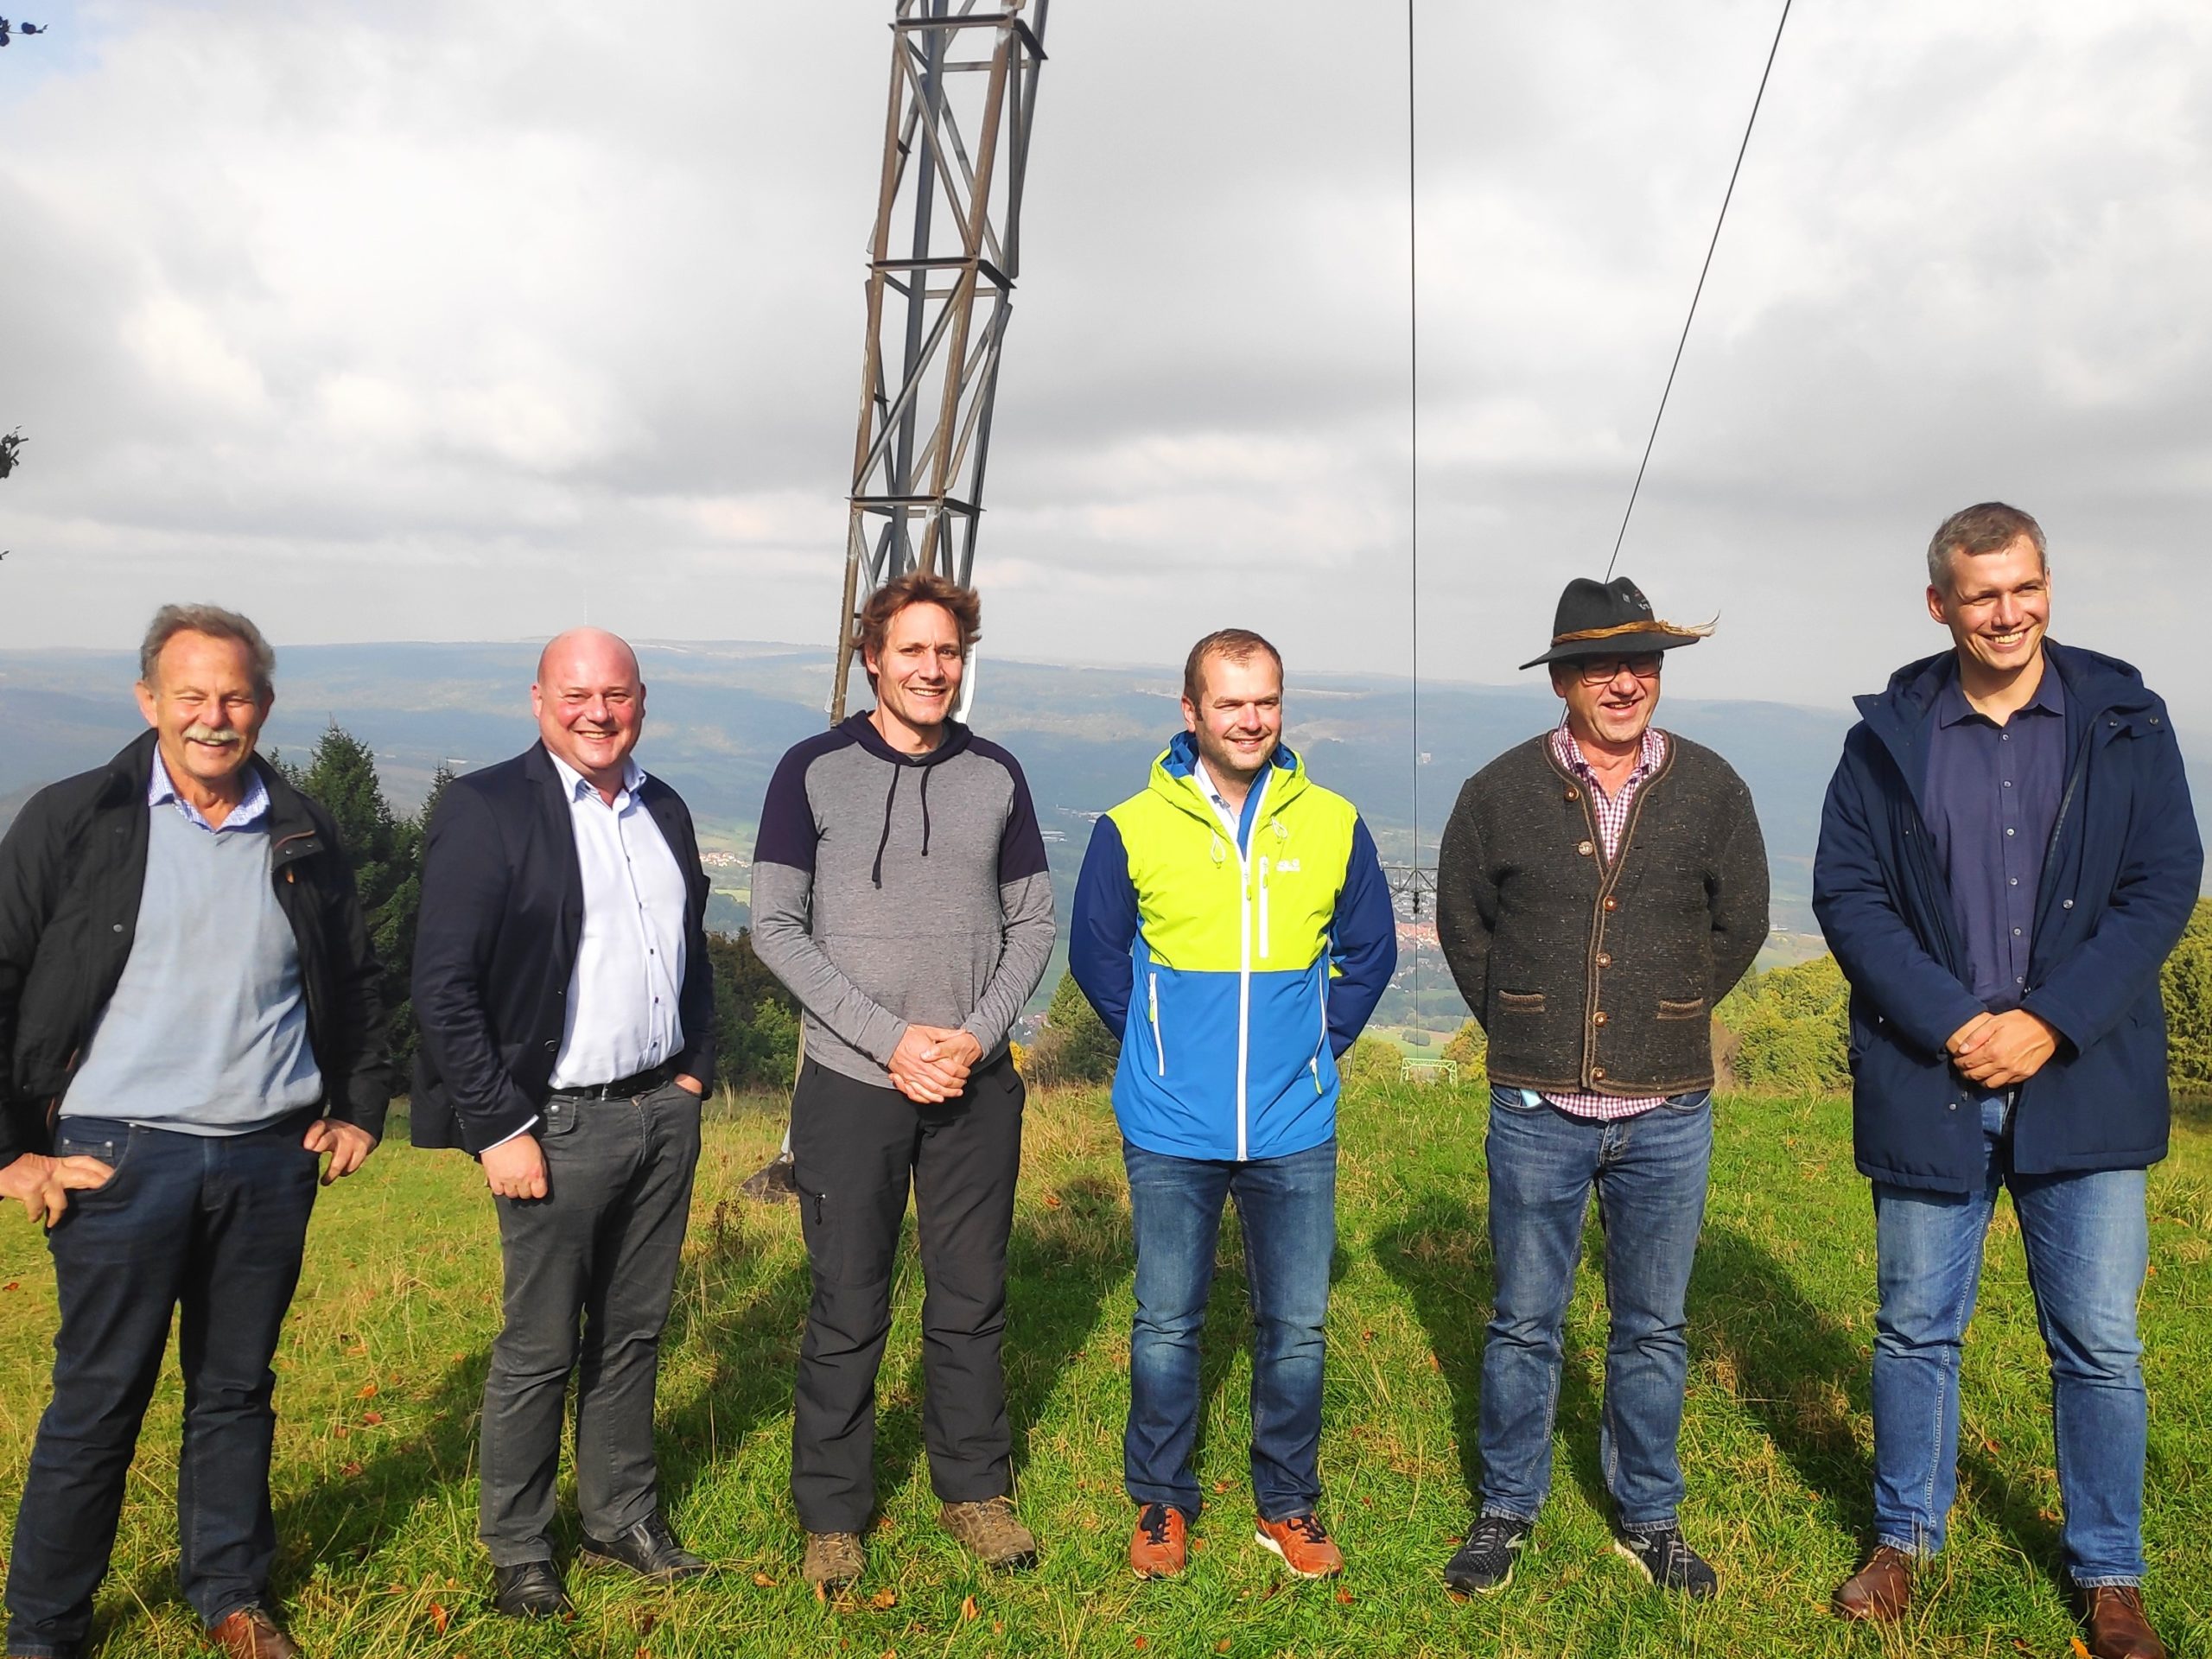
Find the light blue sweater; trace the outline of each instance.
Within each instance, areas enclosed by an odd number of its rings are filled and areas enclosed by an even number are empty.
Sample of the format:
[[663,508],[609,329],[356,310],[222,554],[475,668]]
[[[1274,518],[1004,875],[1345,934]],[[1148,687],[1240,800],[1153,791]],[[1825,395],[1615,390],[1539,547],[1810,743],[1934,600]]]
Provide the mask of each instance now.
[[309,1044],[296,940],[275,895],[265,823],[213,832],[166,803],[151,807],[147,871],[132,947],[122,976],[88,1039],[87,1053],[65,1097],[60,1116],[111,1119],[202,1135],[232,1135],[259,1128],[320,1101],[322,1084]]

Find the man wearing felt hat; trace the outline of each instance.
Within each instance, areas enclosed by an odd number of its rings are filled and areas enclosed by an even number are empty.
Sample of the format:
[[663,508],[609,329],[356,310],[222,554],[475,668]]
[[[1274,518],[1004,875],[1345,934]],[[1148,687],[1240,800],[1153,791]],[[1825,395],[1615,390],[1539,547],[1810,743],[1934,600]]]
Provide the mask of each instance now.
[[1478,1594],[1504,1587],[1548,1491],[1563,1327],[1592,1190],[1605,1225],[1609,1330],[1600,1436],[1622,1554],[1662,1587],[1700,1598],[1714,1593],[1718,1575],[1682,1538],[1676,1519],[1684,1484],[1676,1453],[1687,1369],[1684,1301],[1704,1206],[1712,1141],[1710,1011],[1749,968],[1768,931],[1768,870],[1749,790],[1719,754],[1653,726],[1665,652],[1697,643],[1713,630],[1662,621],[1633,582],[1574,580],[1560,600],[1549,649],[1522,667],[1546,665],[1565,709],[1558,726],[1503,753],[1465,784],[1442,836],[1438,874],[1439,939],[1463,995],[1486,1032],[1492,1095],[1486,1149],[1496,1291],[1482,1373],[1478,1515],[1445,1573],[1452,1589]]

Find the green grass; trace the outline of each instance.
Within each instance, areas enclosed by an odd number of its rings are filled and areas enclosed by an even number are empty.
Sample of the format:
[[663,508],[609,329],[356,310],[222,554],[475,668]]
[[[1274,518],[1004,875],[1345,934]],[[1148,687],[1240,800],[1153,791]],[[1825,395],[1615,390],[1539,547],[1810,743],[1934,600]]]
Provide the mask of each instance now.
[[[859,1599],[823,1606],[798,1581],[798,1539],[786,1491],[791,1375],[808,1292],[794,1213],[743,1206],[734,1188],[772,1150],[778,1125],[756,1109],[712,1124],[661,1389],[664,1497],[683,1536],[722,1565],[717,1578],[672,1592],[643,1589],[607,1568],[574,1574],[581,1616],[570,1628],[517,1628],[486,1611],[486,1568],[474,1541],[474,1420],[497,1314],[498,1257],[491,1208],[466,1160],[392,1146],[323,1199],[279,1368],[279,1592],[312,1656],[554,1656],[1130,1654],[2065,1654],[2073,1629],[2056,1575],[2056,1488],[2045,1370],[2010,1211],[2000,1213],[1968,1359],[1961,1491],[1950,1546],[1914,1619],[1889,1635],[1839,1626],[1824,1611],[1828,1589],[1852,1567],[1868,1516],[1866,1382],[1873,1268],[1866,1188],[1853,1171],[1842,1102],[1724,1102],[1713,1199],[1693,1293],[1685,1528],[1725,1575],[1719,1599],[1694,1608],[1661,1598],[1608,1549],[1595,1421],[1604,1334],[1598,1281],[1586,1265],[1572,1312],[1553,1497],[1512,1587],[1483,1603],[1453,1602],[1438,1574],[1465,1521],[1490,1269],[1484,1235],[1483,1099],[1472,1091],[1396,1085],[1362,1091],[1346,1107],[1323,1467],[1327,1514],[1352,1564],[1341,1586],[1292,1584],[1249,1541],[1243,1282],[1230,1230],[1207,1338],[1199,1472],[1212,1497],[1185,1580],[1144,1586],[1128,1578],[1119,1460],[1130,1299],[1128,1223],[1115,1132],[1096,1095],[1034,1101],[1012,1262],[1007,1363],[1021,1506],[1046,1545],[1042,1567],[1020,1578],[978,1573],[938,1530],[919,1445],[918,1278],[908,1250],[883,1382],[879,1460],[886,1516]],[[2153,1408],[2148,1527],[2153,1614],[2180,1653],[2212,1648],[2212,1122],[2190,1113],[2152,1185],[2153,1273],[2142,1306]],[[172,1576],[178,1387],[172,1366],[145,1431],[101,1613],[109,1656],[204,1652]],[[0,1238],[0,1503],[11,1516],[46,1379],[55,1300],[37,1235],[14,1216]]]

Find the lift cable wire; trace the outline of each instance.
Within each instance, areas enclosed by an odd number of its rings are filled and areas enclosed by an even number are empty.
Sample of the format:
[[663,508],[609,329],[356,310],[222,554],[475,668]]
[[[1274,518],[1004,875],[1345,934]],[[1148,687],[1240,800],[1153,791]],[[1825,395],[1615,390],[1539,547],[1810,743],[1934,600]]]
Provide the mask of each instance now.
[[1785,0],[1735,162],[1675,351],[1605,573],[1607,581],[1611,580],[1671,391],[1744,160],[1790,10],[1791,0]]
[[[1411,873],[1413,917],[1417,923],[1422,914],[1420,786],[1420,702],[1418,576],[1419,454],[1419,266],[1415,47],[1415,0],[1407,0],[1407,30],[1408,259],[1409,503],[1409,597],[1408,617],[1410,683],[1409,729],[1412,817]],[[1413,941],[1413,1026],[1421,1027],[1421,949],[1417,935]]]

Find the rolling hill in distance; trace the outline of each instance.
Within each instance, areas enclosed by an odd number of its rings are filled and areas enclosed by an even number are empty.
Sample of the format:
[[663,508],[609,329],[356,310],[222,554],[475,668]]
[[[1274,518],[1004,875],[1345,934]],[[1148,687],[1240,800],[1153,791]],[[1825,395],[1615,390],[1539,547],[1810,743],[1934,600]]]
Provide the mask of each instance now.
[[[299,760],[333,721],[372,746],[394,806],[412,811],[441,764],[461,772],[518,753],[536,734],[526,697],[539,642],[288,646],[280,649],[276,706],[263,746]],[[775,644],[655,642],[639,646],[649,689],[649,719],[639,758],[686,796],[715,865],[718,925],[739,925],[757,812],[773,764],[789,745],[823,728],[832,663],[828,652]],[[1287,704],[1288,737],[1318,780],[1352,798],[1368,820],[1386,861],[1406,862],[1414,852],[1417,776],[1419,842],[1427,860],[1463,779],[1503,749],[1550,724],[1559,704],[1539,677],[1513,687],[1426,681],[1419,690],[1423,762],[1415,767],[1409,734],[1413,688],[1404,678],[1298,673],[1294,664]],[[1179,726],[1179,667],[1059,664],[985,657],[978,665],[973,724],[1016,753],[1027,774],[1046,833],[1064,914],[1093,816],[1142,786],[1151,759]],[[1721,751],[1745,777],[1754,796],[1773,861],[1777,958],[1817,949],[1808,899],[1821,803],[1851,712],[1774,702],[1666,698],[1659,723]],[[129,693],[136,661],[123,652],[0,651],[0,825],[37,786],[101,762],[143,727]],[[2201,823],[2212,805],[2212,745],[2195,740],[2190,765]],[[851,707],[868,707],[867,688],[856,673]]]

